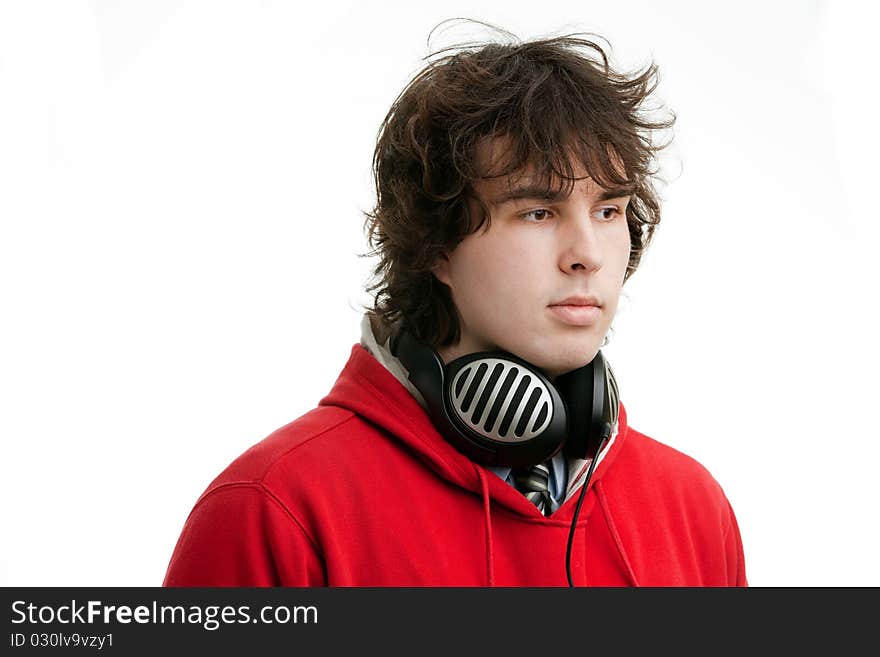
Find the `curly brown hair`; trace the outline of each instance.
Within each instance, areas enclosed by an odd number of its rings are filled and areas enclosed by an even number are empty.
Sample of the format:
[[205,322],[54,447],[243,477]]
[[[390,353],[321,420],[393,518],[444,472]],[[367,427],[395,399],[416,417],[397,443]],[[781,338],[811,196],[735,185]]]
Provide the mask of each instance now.
[[476,148],[487,139],[502,137],[506,146],[503,169],[490,175],[505,176],[531,166],[540,185],[569,193],[574,183],[575,161],[602,187],[623,187],[632,191],[626,214],[632,247],[624,282],[635,272],[660,220],[660,203],[654,184],[657,175],[656,154],[668,144],[656,144],[655,132],[672,126],[676,118],[671,112],[654,119],[644,103],[658,85],[657,66],[652,63],[629,75],[613,70],[604,49],[585,35],[576,34],[523,42],[470,44],[442,49],[424,58],[428,62],[396,98],[380,127],[372,165],[377,200],[364,225],[372,251],[363,255],[380,257],[367,292],[375,291],[373,307],[366,309],[374,326],[390,327],[402,318],[417,338],[437,348],[455,344],[460,338],[459,321],[449,288],[434,277],[432,265],[468,235],[491,223],[488,208],[474,191],[474,183],[490,174],[479,165]]

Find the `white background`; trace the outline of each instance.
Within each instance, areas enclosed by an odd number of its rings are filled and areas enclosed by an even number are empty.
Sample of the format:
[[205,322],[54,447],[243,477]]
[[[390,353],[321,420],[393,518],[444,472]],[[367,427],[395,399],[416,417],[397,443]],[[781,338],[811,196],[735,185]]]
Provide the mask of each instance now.
[[[1,583],[5,585],[159,586],[182,524],[196,498],[215,475],[248,446],[312,408],[331,387],[357,339],[370,266],[361,212],[371,205],[370,162],[377,129],[390,104],[428,52],[427,35],[442,20],[460,15],[488,21],[528,38],[574,31],[595,31],[611,40],[615,64],[629,70],[654,59],[662,71],[658,97],[678,114],[674,144],[664,156],[664,221],[641,268],[627,284],[606,354],[614,366],[632,426],[699,459],[722,484],[739,518],[752,586],[880,586],[878,513],[877,344],[877,168],[876,13],[863,3],[773,2],[355,2],[236,1],[0,2],[0,295]],[[449,45],[474,33],[440,29],[431,45]]]

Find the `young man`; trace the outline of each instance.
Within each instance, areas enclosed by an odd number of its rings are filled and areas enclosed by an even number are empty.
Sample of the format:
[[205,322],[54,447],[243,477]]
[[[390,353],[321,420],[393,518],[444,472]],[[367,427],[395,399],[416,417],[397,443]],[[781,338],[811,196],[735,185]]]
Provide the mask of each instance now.
[[630,427],[612,370],[601,352],[624,282],[633,274],[661,216],[652,181],[656,151],[653,135],[673,122],[649,119],[642,106],[657,82],[653,65],[630,77],[612,70],[600,46],[573,36],[519,43],[470,46],[431,60],[396,100],[384,121],[373,160],[378,203],[368,217],[370,241],[379,256],[375,303],[362,319],[362,336],[332,389],[316,408],[247,450],[210,484],[188,517],[165,576],[165,586],[746,586],[743,549],[734,513],[720,486],[698,462]]

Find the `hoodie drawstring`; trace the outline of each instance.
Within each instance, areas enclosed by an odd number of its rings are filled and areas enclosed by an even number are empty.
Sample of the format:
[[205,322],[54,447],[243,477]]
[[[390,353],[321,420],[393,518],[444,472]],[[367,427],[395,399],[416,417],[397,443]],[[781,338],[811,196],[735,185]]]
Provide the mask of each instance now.
[[486,568],[488,587],[495,587],[494,566],[494,557],[490,509],[490,500],[487,481],[484,473],[481,468],[475,465],[474,468],[477,474],[480,484],[485,523],[486,553]]
[[608,506],[607,498],[604,492],[604,488],[601,481],[597,481],[593,486],[597,495],[597,500],[605,518],[615,545],[625,567],[626,574],[632,587],[638,587],[639,584],[633,569],[625,551]]

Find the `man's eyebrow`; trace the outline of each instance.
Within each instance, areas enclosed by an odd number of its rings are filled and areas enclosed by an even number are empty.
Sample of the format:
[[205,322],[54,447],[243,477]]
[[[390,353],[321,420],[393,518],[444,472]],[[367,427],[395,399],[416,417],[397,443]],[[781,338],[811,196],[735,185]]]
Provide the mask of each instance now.
[[538,199],[550,201],[560,201],[568,196],[561,190],[553,190],[543,186],[531,184],[526,184],[509,188],[493,196],[490,200],[490,204],[496,206],[515,200],[526,199]]
[[[510,188],[493,196],[488,203],[493,206],[498,206],[508,202],[523,199],[538,199],[550,202],[557,202],[565,199],[568,195],[561,190],[553,190],[543,186],[527,184]],[[598,196],[600,201],[631,196],[634,191],[632,187],[619,187],[605,190]]]
[[619,187],[615,188],[607,189],[600,194],[599,200],[602,201],[618,198],[625,198],[633,195],[634,191],[634,187]]

